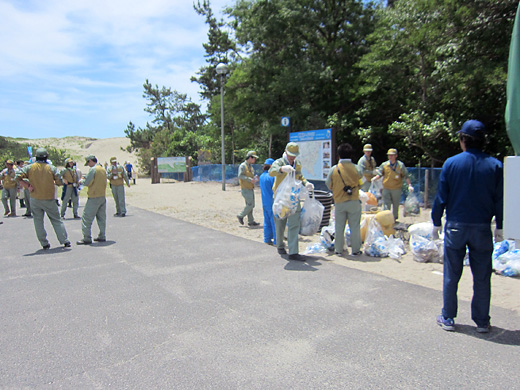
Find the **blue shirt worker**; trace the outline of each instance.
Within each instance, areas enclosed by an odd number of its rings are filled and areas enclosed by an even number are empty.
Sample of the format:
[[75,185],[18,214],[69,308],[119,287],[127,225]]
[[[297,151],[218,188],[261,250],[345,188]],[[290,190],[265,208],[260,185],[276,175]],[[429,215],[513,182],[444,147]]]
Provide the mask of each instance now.
[[4,216],[12,217],[16,217],[16,204],[17,188],[18,184],[15,179],[16,177],[16,172],[14,168],[14,163],[12,160],[8,160],[5,162],[6,168],[0,172],[0,179],[3,185],[2,192],[2,201],[4,209]]
[[106,242],[106,197],[107,175],[105,169],[99,164],[97,164],[97,158],[93,155],[87,156],[85,165],[90,167],[89,171],[85,178],[82,180],[82,184],[88,188],[87,193],[88,198],[83,211],[82,218],[82,227],[83,239],[77,242],[78,245],[87,245],[92,243],[91,226],[95,218],[99,228],[99,234],[93,241]]
[[381,177],[383,177],[383,189],[382,194],[384,211],[392,209],[392,212],[396,222],[398,219],[398,212],[402,193],[403,179],[405,179],[408,185],[409,192],[414,192],[406,166],[401,161],[397,160],[398,151],[394,148],[390,148],[387,153],[388,161],[381,164],[377,171],[377,175],[371,180],[377,180]]
[[131,161],[127,161],[125,165],[125,167],[129,180],[131,180],[133,179],[133,183],[135,186],[135,178],[133,178],[133,166],[130,162]]
[[269,176],[269,170],[274,162],[274,159],[269,158],[264,161],[263,173],[259,176],[259,183],[261,191],[262,203],[264,219],[264,243],[271,245],[276,245],[276,234],[274,216],[272,206],[273,208],[273,193],[274,177]]
[[60,216],[55,197],[55,184],[61,186],[62,182],[56,167],[48,163],[48,153],[46,149],[39,147],[36,151],[36,160],[33,164],[23,167],[17,174],[16,179],[24,188],[28,188],[30,192],[33,221],[37,237],[44,250],[50,249],[50,246],[44,226],[44,215],[46,214],[50,221],[60,244],[67,248],[71,246],[64,224]]
[[73,213],[73,218],[78,219],[81,217],[78,215],[79,201],[79,196],[78,192],[79,182],[79,176],[72,159],[68,158],[65,161],[65,167],[61,173],[62,179],[64,184],[63,189],[62,203],[60,213],[62,218],[64,218],[69,201],[72,201]]
[[254,186],[258,179],[255,175],[254,169],[252,165],[256,162],[257,156],[255,151],[249,151],[246,156],[246,160],[239,166],[238,175],[241,188],[241,192],[246,204],[242,212],[236,216],[242,226],[244,223],[244,217],[247,217],[249,226],[257,226],[260,224],[254,220],[253,211],[255,205]]
[[[301,180],[308,190],[311,191],[314,189],[314,185],[305,179],[301,171],[301,164],[297,159],[300,153],[298,144],[294,142],[289,142],[286,147],[282,157],[274,161],[269,171],[269,175],[275,178],[273,189],[274,194],[286,175],[294,172],[296,180]],[[305,261],[305,257],[299,254],[298,236],[300,227],[301,204],[298,204],[296,213],[284,218],[275,218],[276,238],[278,254],[283,255],[287,254],[284,244],[284,236],[286,224],[288,227],[287,241],[288,239],[289,260]]]
[[437,240],[441,226],[441,218],[446,210],[446,220],[444,240],[443,289],[443,303],[442,314],[437,317],[437,322],[444,330],[451,331],[455,330],[455,321],[458,309],[457,296],[458,284],[463,271],[463,261],[468,249],[470,266],[473,277],[473,296],[471,304],[471,318],[477,324],[476,332],[487,333],[490,329],[490,309],[493,237],[491,227],[491,222],[494,216],[496,223],[495,238],[497,242],[503,240],[502,226],[503,222],[503,168],[501,162],[483,152],[486,128],[482,123],[476,120],[469,120],[464,123],[458,134],[462,152],[446,160],[441,171],[436,197],[433,204],[431,214],[434,227],[433,238]]
[[377,175],[376,169],[377,167],[375,158],[371,156],[373,150],[371,144],[366,144],[363,148],[364,155],[359,159],[357,164],[362,171],[364,177],[366,181],[362,184],[361,189],[366,192],[368,192],[370,188],[372,178]]
[[332,191],[335,207],[335,237],[334,246],[336,255],[342,255],[344,250],[345,240],[345,229],[347,221],[349,225],[352,249],[352,255],[361,255],[361,244],[360,223],[362,211],[359,196],[359,192],[362,181],[362,175],[361,170],[358,165],[352,163],[353,148],[349,143],[340,144],[337,150],[340,159],[338,164],[332,167],[329,171],[326,181],[326,186]]
[[130,187],[130,183],[125,169],[121,165],[117,163],[117,158],[113,156],[110,160],[111,164],[107,167],[106,174],[110,182],[110,185],[115,203],[116,208],[116,212],[113,216],[120,217],[126,217],[126,210],[125,193],[124,184],[126,183],[128,187]]

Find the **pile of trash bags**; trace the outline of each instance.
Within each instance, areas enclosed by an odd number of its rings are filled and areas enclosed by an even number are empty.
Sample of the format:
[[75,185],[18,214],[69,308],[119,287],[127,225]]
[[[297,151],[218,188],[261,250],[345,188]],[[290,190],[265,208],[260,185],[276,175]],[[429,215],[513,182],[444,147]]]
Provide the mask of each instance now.
[[415,261],[423,263],[429,262],[436,263],[443,263],[443,258],[444,254],[443,247],[443,239],[435,240],[432,239],[433,233],[433,224],[430,220],[429,222],[424,222],[413,224],[408,227],[408,231],[410,234],[410,248]]
[[494,251],[492,257],[493,268],[497,274],[499,274],[512,277],[520,275],[520,249],[516,249],[515,241],[511,240],[506,240],[499,242],[494,243]]

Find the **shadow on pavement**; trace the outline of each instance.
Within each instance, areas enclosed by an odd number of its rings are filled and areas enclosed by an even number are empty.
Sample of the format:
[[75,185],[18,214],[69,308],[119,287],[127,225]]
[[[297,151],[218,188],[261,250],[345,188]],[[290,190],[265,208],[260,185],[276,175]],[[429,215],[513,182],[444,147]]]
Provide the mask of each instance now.
[[73,248],[66,248],[62,246],[58,246],[60,247],[54,247],[47,250],[41,249],[40,249],[35,252],[22,255],[25,257],[32,256],[34,256],[45,255],[55,253],[59,253],[65,251],[69,251]]
[[467,325],[461,325],[457,324],[456,332],[487,341],[499,344],[516,346],[520,346],[520,330],[509,330],[498,327],[492,325],[490,333],[485,334],[477,333],[475,326]]

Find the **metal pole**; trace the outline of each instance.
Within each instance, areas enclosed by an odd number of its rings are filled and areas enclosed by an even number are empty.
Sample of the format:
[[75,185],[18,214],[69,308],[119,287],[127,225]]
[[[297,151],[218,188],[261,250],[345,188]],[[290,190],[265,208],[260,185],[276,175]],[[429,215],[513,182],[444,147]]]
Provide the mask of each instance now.
[[225,154],[224,133],[224,110],[223,89],[223,77],[221,73],[220,77],[221,85],[221,154],[222,176],[222,190],[225,191]]

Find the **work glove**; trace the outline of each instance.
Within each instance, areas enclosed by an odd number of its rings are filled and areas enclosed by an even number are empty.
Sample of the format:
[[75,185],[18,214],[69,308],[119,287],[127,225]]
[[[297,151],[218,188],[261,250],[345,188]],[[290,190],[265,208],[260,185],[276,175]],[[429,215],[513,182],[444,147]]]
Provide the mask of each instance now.
[[314,190],[314,186],[311,182],[307,182],[306,187],[306,188],[308,191],[312,191]]
[[495,242],[500,242],[504,240],[503,231],[502,229],[495,229],[495,235],[494,233]]
[[409,185],[408,189],[409,193],[413,193],[414,191],[414,190],[413,186]]
[[432,238],[434,240],[438,240],[439,238],[439,234],[441,230],[441,226],[435,226],[433,227]]
[[292,173],[296,170],[290,165],[285,165],[281,167],[281,171],[288,174],[291,173]]

